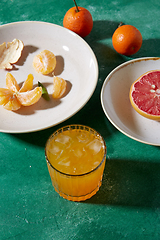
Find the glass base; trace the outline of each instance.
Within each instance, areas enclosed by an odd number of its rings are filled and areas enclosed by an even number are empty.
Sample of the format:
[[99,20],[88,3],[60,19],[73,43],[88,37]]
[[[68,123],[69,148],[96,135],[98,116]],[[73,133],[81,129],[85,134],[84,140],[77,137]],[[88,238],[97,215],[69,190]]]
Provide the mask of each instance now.
[[54,186],[55,191],[62,197],[65,199],[72,201],[78,202],[83,201],[84,201],[90,198],[98,192],[96,191],[99,191],[100,186],[101,188],[102,181],[100,181],[99,185],[90,193],[86,194],[88,195],[82,196],[70,196],[58,191],[58,189]]

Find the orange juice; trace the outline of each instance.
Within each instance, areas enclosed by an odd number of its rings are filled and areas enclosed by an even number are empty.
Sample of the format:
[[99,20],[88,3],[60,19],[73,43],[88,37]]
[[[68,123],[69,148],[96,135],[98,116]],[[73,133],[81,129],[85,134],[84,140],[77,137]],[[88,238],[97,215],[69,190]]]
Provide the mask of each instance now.
[[69,200],[76,201],[80,201],[88,199],[96,193],[101,185],[104,167],[105,167],[106,153],[106,146],[104,141],[101,135],[94,130],[88,127],[80,125],[69,125],[58,130],[49,138],[47,142],[45,151],[48,169],[51,177],[52,183],[55,189],[59,194],[61,196]]

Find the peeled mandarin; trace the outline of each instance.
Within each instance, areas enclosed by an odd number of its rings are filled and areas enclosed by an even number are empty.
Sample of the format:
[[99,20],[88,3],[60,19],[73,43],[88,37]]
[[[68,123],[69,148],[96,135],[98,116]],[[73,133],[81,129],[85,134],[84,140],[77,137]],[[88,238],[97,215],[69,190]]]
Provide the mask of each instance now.
[[34,57],[33,62],[33,66],[35,70],[39,73],[41,73],[45,75],[50,73],[55,69],[56,65],[56,58],[55,56],[51,51],[47,50],[43,50],[43,51]]
[[42,95],[42,87],[37,87],[33,89],[32,90],[33,84],[33,75],[31,74],[28,75],[27,79],[23,84],[21,88],[19,86],[16,80],[11,73],[7,73],[6,78],[6,88],[0,88],[0,105],[3,105],[4,108],[8,110],[15,111],[19,109],[22,105],[25,106],[29,106],[34,104],[37,102],[38,102]]

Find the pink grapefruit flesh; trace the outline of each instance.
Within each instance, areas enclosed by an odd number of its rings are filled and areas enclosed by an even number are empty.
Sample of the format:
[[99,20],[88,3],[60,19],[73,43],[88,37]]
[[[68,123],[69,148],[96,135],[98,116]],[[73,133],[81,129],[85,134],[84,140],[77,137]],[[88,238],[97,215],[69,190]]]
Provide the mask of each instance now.
[[143,116],[150,119],[160,121],[160,70],[153,70],[144,74],[137,79],[132,85],[130,89],[130,93],[129,95],[131,104],[136,111]]

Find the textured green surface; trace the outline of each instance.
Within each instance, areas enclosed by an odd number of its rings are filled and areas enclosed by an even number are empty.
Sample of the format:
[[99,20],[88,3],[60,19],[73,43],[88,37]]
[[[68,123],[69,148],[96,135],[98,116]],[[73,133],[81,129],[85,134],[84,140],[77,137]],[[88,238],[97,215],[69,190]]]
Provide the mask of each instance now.
[[[160,0],[131,0],[116,0],[112,1],[106,0],[78,0],[78,4],[88,9],[93,16],[94,26],[90,35],[85,39],[92,48],[97,58],[99,66],[99,78],[97,87],[92,97],[83,109],[70,119],[55,127],[40,132],[24,134],[10,134],[0,133],[0,240],[13,239],[59,240],[112,239],[160,240],[160,148],[139,143],[127,137],[114,128],[104,115],[100,102],[100,93],[103,82],[110,71],[120,64],[131,59],[118,54],[112,49],[111,36],[120,22],[133,25],[141,31],[143,38],[143,44],[141,50],[131,58],[150,56],[160,56],[160,39],[159,20]],[[80,203],[70,202],[60,197],[53,189],[48,172],[44,155],[44,149],[45,143],[50,134],[59,127],[72,123],[81,123],[94,128],[102,134],[107,144],[108,152],[102,187],[96,195],[85,202]],[[27,0],[0,0],[0,25],[17,21],[33,20],[49,22],[61,25],[66,11],[74,5],[72,0],[57,1],[53,0]]]

